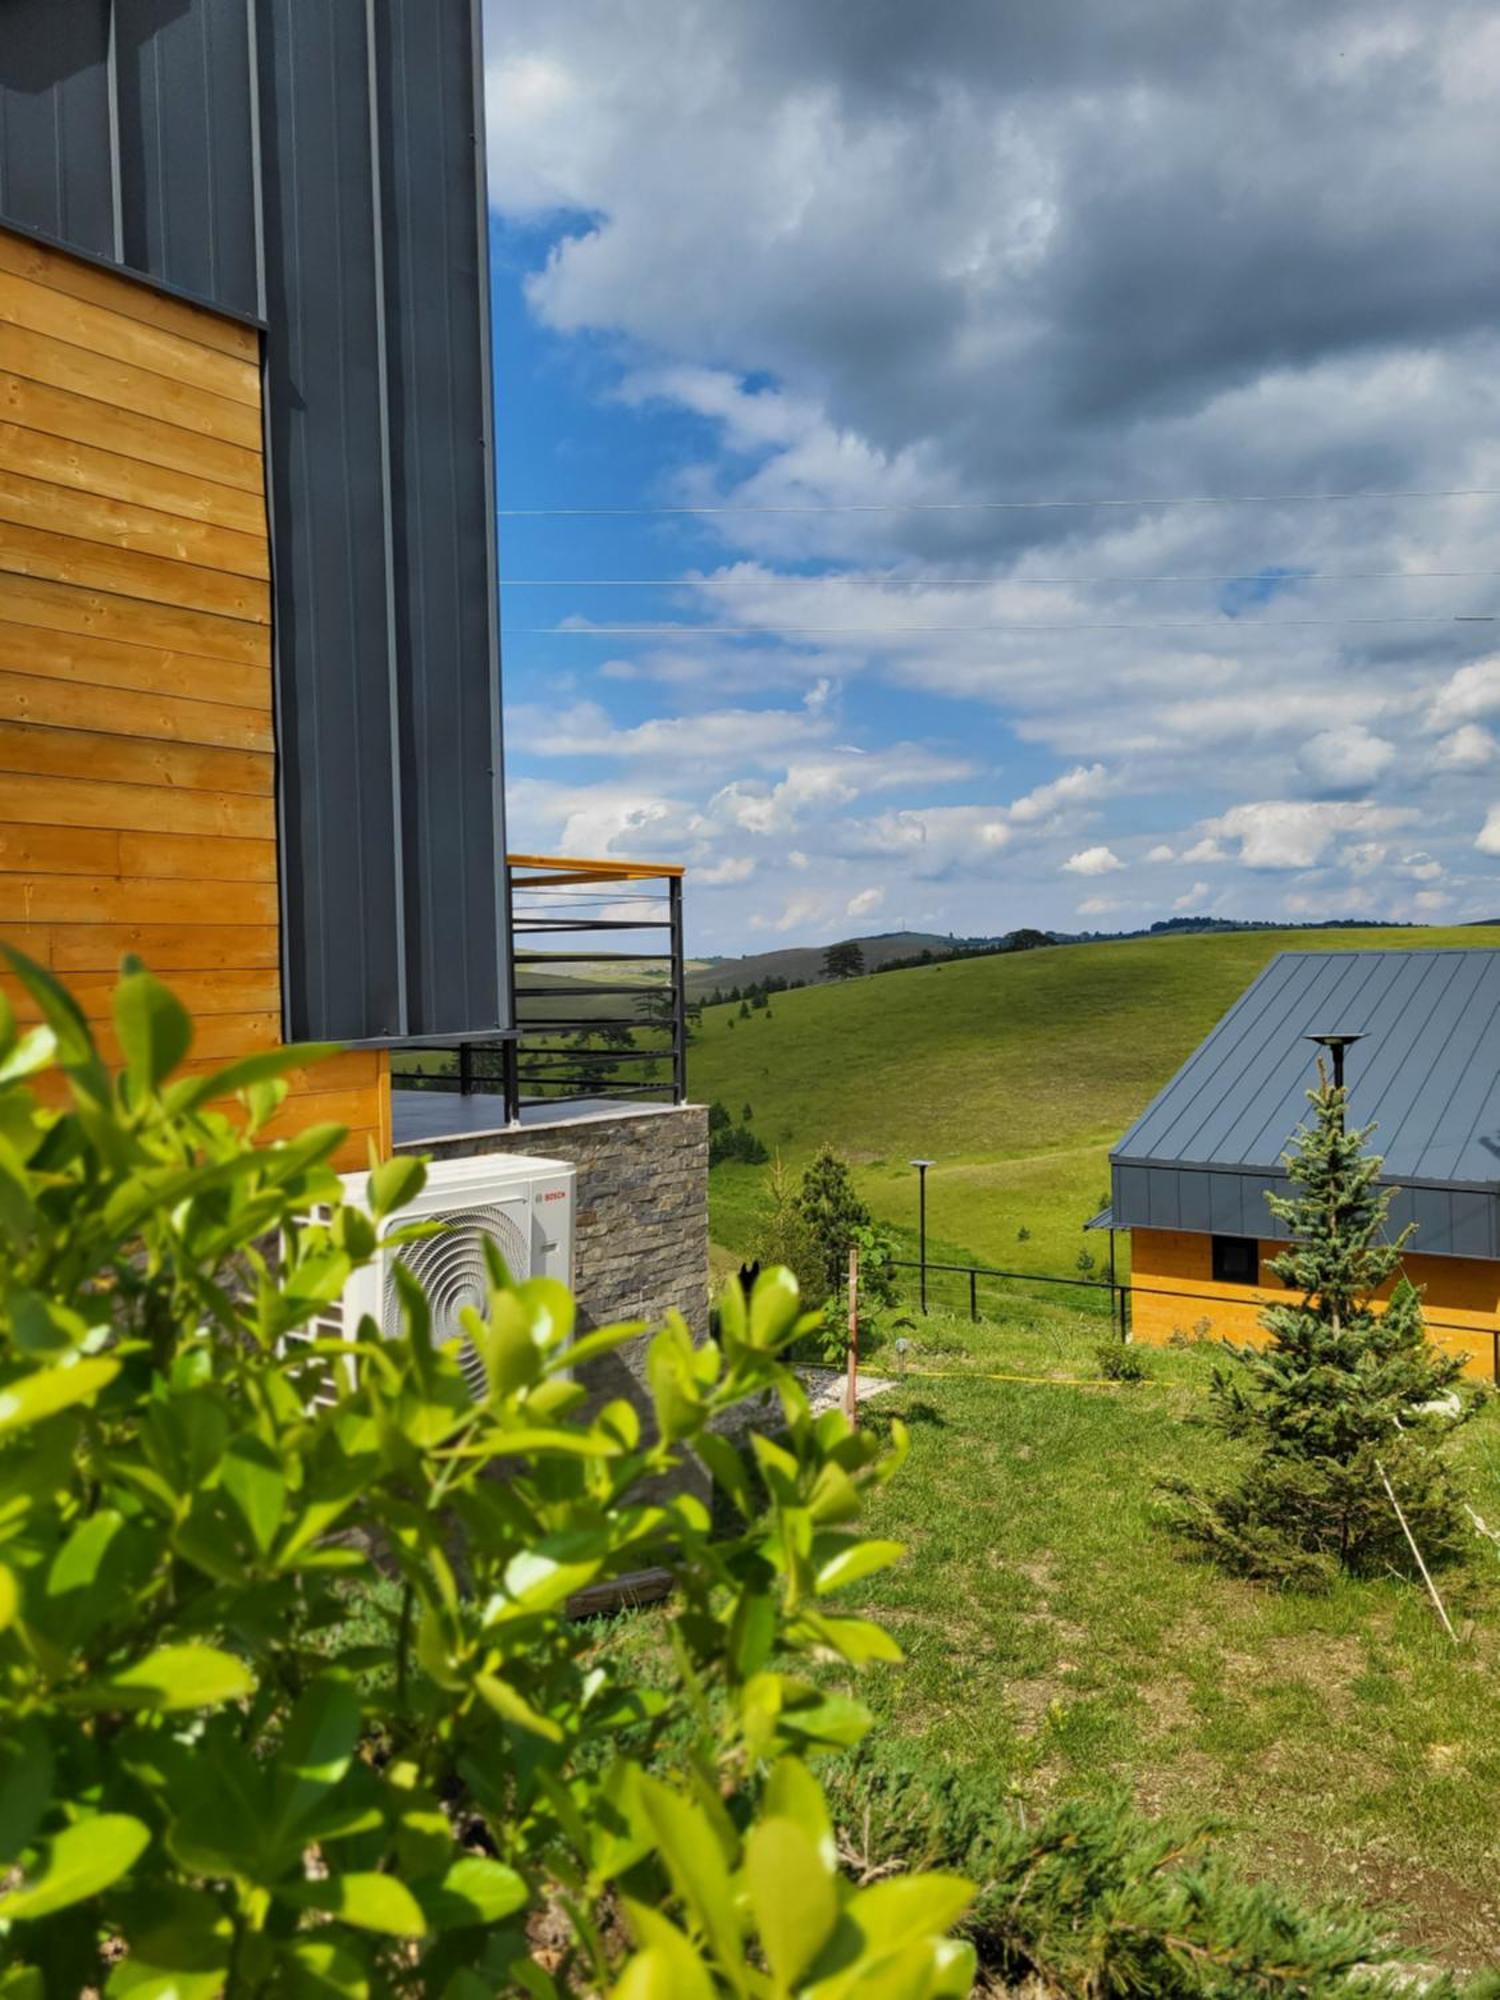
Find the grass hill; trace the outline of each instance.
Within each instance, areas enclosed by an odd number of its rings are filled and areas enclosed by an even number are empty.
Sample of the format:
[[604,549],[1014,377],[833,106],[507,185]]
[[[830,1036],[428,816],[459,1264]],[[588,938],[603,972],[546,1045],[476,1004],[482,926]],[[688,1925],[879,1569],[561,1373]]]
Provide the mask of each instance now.
[[[1276,950],[1500,945],[1500,929],[1449,929],[1305,930],[1128,939],[957,961],[778,994],[769,1008],[740,1021],[735,1005],[707,1008],[689,1061],[693,1097],[723,1101],[737,1120],[749,1103],[754,1129],[767,1146],[797,1166],[826,1140],[852,1158],[862,1191],[878,1218],[907,1230],[915,1224],[917,1177],[908,1160],[921,1154],[937,1162],[928,1179],[930,1254],[963,1255],[1011,1268],[1071,1272],[1081,1249],[1102,1252],[1081,1226],[1106,1198],[1108,1147]],[[752,1252],[764,1171],[732,1165],[713,1170],[712,1206],[715,1241],[735,1253]]]
[[[705,998],[717,988],[726,991],[735,986],[744,989],[772,978],[811,983],[822,980],[825,946],[789,947],[747,956],[699,962],[688,969],[686,985],[691,999]],[[904,931],[857,938],[868,969],[873,969],[891,960],[919,956],[923,951],[946,952],[953,950],[956,941],[947,935]]]

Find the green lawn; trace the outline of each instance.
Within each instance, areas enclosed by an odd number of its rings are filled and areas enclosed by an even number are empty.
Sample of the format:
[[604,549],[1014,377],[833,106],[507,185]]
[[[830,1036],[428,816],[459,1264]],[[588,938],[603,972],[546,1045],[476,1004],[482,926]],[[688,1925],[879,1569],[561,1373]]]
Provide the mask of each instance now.
[[[1044,1309],[978,1328],[938,1318],[917,1329],[904,1381],[867,1407],[873,1424],[901,1414],[912,1431],[912,1457],[877,1505],[868,1527],[907,1544],[906,1560],[868,1588],[868,1604],[904,1644],[907,1664],[863,1679],[884,1728],[908,1739],[923,1758],[992,1772],[997,1793],[1027,1804],[1123,1787],[1150,1812],[1215,1817],[1244,1868],[1314,1896],[1341,1894],[1403,1909],[1406,1937],[1439,1960],[1472,1969],[1500,1958],[1500,1742],[1493,1723],[1500,1658],[1500,1555],[1477,1543],[1473,1567],[1442,1580],[1464,1646],[1455,1652],[1419,1591],[1404,1582],[1345,1583],[1324,1599],[1281,1595],[1225,1577],[1180,1553],[1152,1515],[1154,1482],[1169,1472],[1202,1477],[1229,1466],[1229,1448],[1201,1423],[1211,1350],[1151,1351],[1148,1382],[1102,1389],[988,1379],[1003,1374],[1093,1377],[1098,1325]],[[1500,1518],[1500,1405],[1483,1412],[1459,1441],[1466,1487],[1482,1514]]]
[[[690,1058],[690,1086],[699,1100],[721,1099],[737,1119],[748,1101],[760,1139],[796,1166],[826,1141],[851,1157],[864,1195],[879,1219],[909,1230],[916,1220],[916,1180],[909,1158],[930,1156],[929,1217],[933,1251],[1024,1269],[1070,1272],[1085,1241],[1081,1226],[1107,1194],[1107,1149],[1276,950],[1500,943],[1500,929],[1235,933],[1065,947],[933,966],[775,995],[770,1010],[740,1021],[734,1004],[707,1009]],[[763,1177],[757,1170],[723,1166],[712,1177],[714,1240],[739,1254],[754,1250],[754,1217]]]

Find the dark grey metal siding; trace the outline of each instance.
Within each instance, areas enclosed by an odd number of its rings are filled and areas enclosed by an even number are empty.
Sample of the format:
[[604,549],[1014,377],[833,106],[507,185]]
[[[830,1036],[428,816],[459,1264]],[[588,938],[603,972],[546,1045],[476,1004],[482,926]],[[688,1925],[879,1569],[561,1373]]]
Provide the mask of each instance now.
[[[281,337],[268,340],[272,457],[272,511],[285,850],[299,872],[283,884],[287,958],[302,971],[290,1018],[295,1033],[322,1033],[317,1024],[337,1020],[360,1039],[406,1032],[392,591],[384,311],[379,262],[379,190],[364,9],[345,0],[264,0],[259,21],[268,321]],[[311,281],[318,270],[339,273],[336,284]]]
[[493,461],[478,0],[0,0],[0,220],[122,265],[164,286],[265,323],[282,830],[283,964],[287,1033],[358,1041],[493,1033],[510,1027],[495,589]]
[[255,155],[251,79],[253,25],[243,0],[115,0],[115,60],[121,241],[118,261],[245,316],[261,316],[262,301],[255,222]]
[[[1284,1174],[1257,1175],[1115,1162],[1112,1171],[1111,1219],[1117,1228],[1149,1228],[1286,1241],[1289,1231],[1267,1206],[1267,1191],[1285,1195],[1291,1190]],[[1397,1186],[1388,1219],[1392,1234],[1414,1225],[1411,1250],[1425,1254],[1500,1259],[1500,1200],[1488,1190]]]
[[1286,1232],[1266,1208],[1265,1190],[1287,1191],[1280,1158],[1308,1112],[1305,1093],[1315,1076],[1316,1049],[1304,1038],[1312,1032],[1361,1031],[1367,1036],[1349,1052],[1350,1120],[1375,1126],[1385,1181],[1398,1189],[1390,1211],[1393,1229],[1416,1224],[1412,1248],[1425,1254],[1500,1257],[1500,951],[1477,949],[1282,953],[1269,964],[1123,1137],[1112,1155],[1115,1224],[1277,1238]]
[[504,852],[497,807],[502,791],[498,674],[473,670],[497,656],[486,214],[475,202],[477,136],[482,130],[482,65],[465,41],[466,1],[386,0],[376,11],[377,118],[381,146],[396,628],[405,671],[398,677],[402,799],[409,836],[405,849],[406,973],[410,1016],[439,1032],[442,1014],[461,1000],[464,1019],[482,1019],[494,1006],[495,966],[509,937],[503,872],[471,866],[473,844]]
[[97,256],[116,257],[117,239],[110,137],[112,98],[110,76],[111,0],[80,0],[64,6],[57,0],[0,0],[0,216]]

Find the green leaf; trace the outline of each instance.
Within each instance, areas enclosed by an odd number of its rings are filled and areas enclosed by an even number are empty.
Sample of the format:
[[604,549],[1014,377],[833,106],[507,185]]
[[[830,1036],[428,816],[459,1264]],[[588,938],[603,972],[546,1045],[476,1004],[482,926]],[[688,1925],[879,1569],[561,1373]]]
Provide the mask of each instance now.
[[149,1843],[150,1831],[139,1819],[123,1814],[105,1814],[67,1826],[48,1843],[40,1872],[0,1899],[0,1921],[33,1921],[95,1896],[123,1877]]
[[680,1930],[658,1911],[627,1899],[624,1906],[631,1930],[644,1949],[631,1959],[613,1990],[612,2000],[715,2000],[716,1987],[698,1952]]
[[454,1862],[437,1883],[417,1884],[415,1891],[432,1929],[438,1931],[496,1923],[526,1906],[530,1897],[526,1883],[516,1871],[485,1856],[465,1856]]
[[105,1710],[120,1708],[173,1712],[214,1707],[252,1695],[257,1681],[240,1658],[219,1649],[195,1644],[162,1647],[126,1669],[91,1684],[73,1698],[80,1706]]
[[898,1561],[905,1553],[904,1545],[896,1541],[870,1539],[852,1541],[821,1564],[817,1571],[815,1588],[819,1595],[824,1595],[870,1576]]
[[[340,1052],[337,1044],[309,1044],[265,1050],[229,1064],[211,1074],[184,1079],[172,1085],[163,1096],[167,1110],[179,1115],[194,1111],[207,1104],[280,1077],[290,1070],[319,1062]],[[305,1141],[309,1135],[305,1133],[298,1136]]]
[[128,1079],[134,1096],[139,1098],[155,1090],[186,1056],[192,1040],[192,1024],[185,1008],[165,986],[144,969],[128,969],[114,991],[113,1014],[117,1034],[126,1059]]
[[835,1873],[817,1844],[800,1825],[790,1819],[775,1817],[764,1820],[751,1829],[745,1849],[745,1877],[751,1904],[771,1969],[782,1988],[791,1988],[812,1963],[833,1930],[839,1914]]
[[4,1631],[13,1623],[19,1608],[19,1591],[14,1572],[6,1565],[0,1563],[0,1631]]
[[328,1794],[344,1780],[353,1762],[361,1725],[361,1709],[355,1690],[340,1676],[326,1675],[312,1682],[295,1705],[275,1760],[275,1838],[282,1841],[326,1801]]
[[222,1486],[244,1519],[262,1556],[269,1552],[285,1514],[286,1482],[279,1456],[263,1440],[248,1433],[232,1440],[224,1456],[221,1475]]
[[831,1617],[806,1611],[799,1622],[804,1631],[852,1665],[861,1666],[873,1661],[899,1663],[904,1656],[898,1643],[884,1628],[872,1621],[849,1617]]
[[232,1938],[231,1922],[208,1893],[166,1889],[154,1884],[140,1891],[120,1914],[120,1933],[129,1940],[129,1956],[116,1964],[104,1989],[110,2000],[216,2000],[223,1991]]
[[366,1192],[367,1206],[378,1220],[409,1204],[421,1191],[426,1179],[426,1162],[420,1156],[398,1155],[383,1162],[372,1171],[367,1182]]
[[0,1437],[48,1418],[78,1403],[91,1401],[118,1375],[120,1362],[109,1358],[84,1358],[41,1369],[8,1382],[0,1391]]
[[0,1741],[0,1865],[12,1864],[32,1842],[50,1805],[54,1778],[54,1762],[50,1744],[38,1721],[30,1721],[11,1727]]
[[9,1047],[0,1062],[0,1085],[18,1082],[50,1066],[56,1058],[58,1049],[56,1034],[50,1026],[40,1025],[32,1028]]
[[717,1835],[703,1811],[659,1780],[643,1776],[639,1782],[639,1797],[661,1855],[677,1891],[711,1941],[724,1967],[734,1973],[743,1965],[743,1954],[729,1872]]
[[892,1953],[927,1938],[939,1938],[951,1928],[973,1900],[973,1885],[959,1876],[931,1872],[892,1878],[857,1892],[847,1907],[846,1917],[857,1926],[871,1952]]
[[715,1483],[731,1500],[743,1519],[752,1519],[756,1511],[756,1500],[746,1467],[736,1446],[727,1438],[717,1434],[706,1432],[695,1441],[694,1448],[707,1467]]
[[552,1610],[565,1603],[573,1593],[594,1580],[603,1564],[602,1555],[581,1561],[561,1559],[542,1548],[525,1549],[511,1560],[502,1578],[509,1602],[501,1600],[484,1622],[490,1627],[517,1616]]
[[475,1688],[485,1702],[501,1719],[524,1732],[555,1743],[564,1741],[565,1733],[561,1726],[531,1705],[511,1684],[494,1674],[481,1673],[475,1677]]
[[285,1975],[285,1990],[290,2000],[367,2000],[371,1990],[366,1968],[346,1945],[315,1936],[303,1935],[281,1945],[280,1959]]
[[426,1935],[427,1923],[421,1908],[409,1889],[393,1876],[372,1872],[354,1872],[280,1887],[275,1893],[283,1900],[299,1908],[322,1912],[354,1927],[392,1936],[414,1938]]
[[12,947],[0,945],[0,949],[17,977],[37,1004],[56,1039],[58,1062],[68,1070],[95,1070],[97,1083],[102,1085],[105,1080],[86,1018],[71,994],[49,971]]
[[762,1272],[755,1282],[750,1303],[748,1335],[749,1345],[762,1350],[773,1350],[795,1331],[800,1301],[800,1292],[796,1278],[788,1268],[778,1266]]

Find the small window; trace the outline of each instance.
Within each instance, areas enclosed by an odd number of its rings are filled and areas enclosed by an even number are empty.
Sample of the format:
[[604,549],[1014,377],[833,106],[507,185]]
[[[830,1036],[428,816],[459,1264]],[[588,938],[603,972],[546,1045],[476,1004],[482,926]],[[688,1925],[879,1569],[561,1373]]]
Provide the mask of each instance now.
[[1256,1239],[1214,1235],[1212,1239],[1212,1276],[1216,1283],[1252,1286],[1258,1283],[1259,1269],[1259,1245]]

